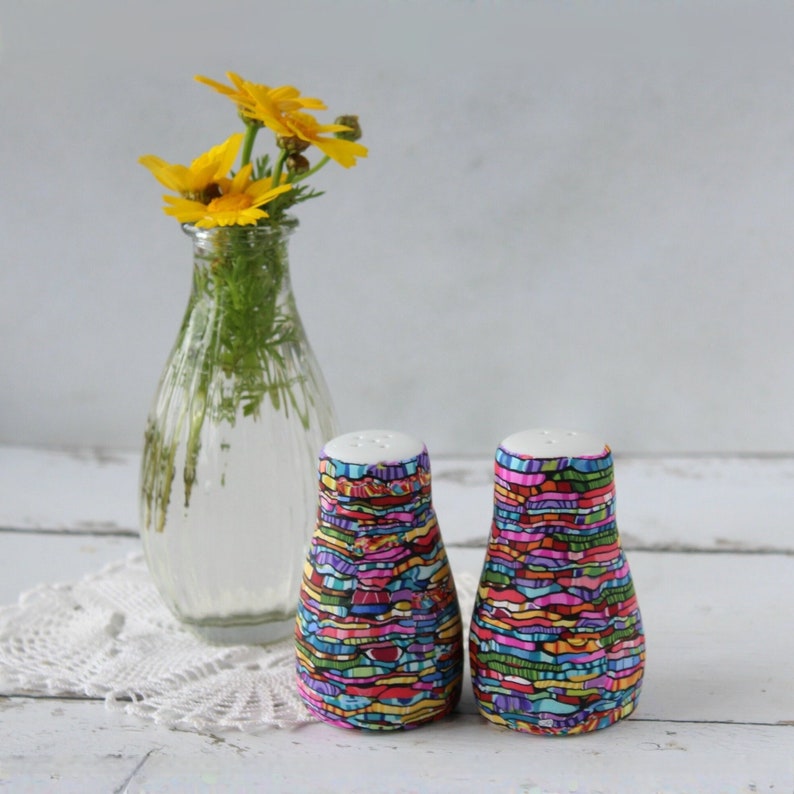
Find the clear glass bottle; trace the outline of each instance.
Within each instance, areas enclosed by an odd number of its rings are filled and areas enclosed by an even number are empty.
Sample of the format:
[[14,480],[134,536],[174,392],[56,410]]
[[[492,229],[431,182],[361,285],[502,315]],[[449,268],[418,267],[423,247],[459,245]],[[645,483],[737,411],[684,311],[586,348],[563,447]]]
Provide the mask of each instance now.
[[270,642],[292,634],[303,562],[316,517],[316,462],[322,444],[337,433],[332,400],[296,308],[289,275],[288,238],[298,223],[292,220],[271,226],[221,227],[207,230],[184,227],[193,240],[193,286],[178,337],[165,366],[147,422],[140,480],[141,535],[149,570],[166,604],[178,619],[211,642],[227,644]]

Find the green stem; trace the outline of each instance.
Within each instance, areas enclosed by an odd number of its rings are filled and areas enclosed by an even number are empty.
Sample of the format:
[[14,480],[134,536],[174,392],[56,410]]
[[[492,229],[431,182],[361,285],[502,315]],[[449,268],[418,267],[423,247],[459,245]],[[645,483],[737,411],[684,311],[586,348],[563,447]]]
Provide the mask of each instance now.
[[284,163],[287,156],[287,152],[281,148],[278,158],[275,163],[272,174],[272,179],[271,184],[275,187],[280,185],[281,175]]
[[251,160],[251,156],[255,139],[261,125],[254,123],[247,123],[241,158],[241,168],[248,164]]

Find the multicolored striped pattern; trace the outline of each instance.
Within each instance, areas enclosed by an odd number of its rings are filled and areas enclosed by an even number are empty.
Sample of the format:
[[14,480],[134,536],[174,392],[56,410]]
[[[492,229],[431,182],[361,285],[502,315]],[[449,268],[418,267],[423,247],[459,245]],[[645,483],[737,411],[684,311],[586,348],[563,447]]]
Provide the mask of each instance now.
[[474,693],[481,713],[494,723],[534,734],[573,734],[603,728],[630,714],[636,706],[644,670],[645,648],[640,612],[627,560],[621,548],[616,522],[612,456],[608,447],[594,457],[535,458],[517,455],[500,446],[496,454],[494,512],[492,528],[472,619],[469,648]]
[[460,699],[463,663],[462,627],[455,586],[432,505],[429,459],[425,448],[416,458],[376,465],[350,464],[321,455],[319,469],[319,502],[318,521],[304,570],[296,624],[298,689],[311,712],[324,721],[341,726],[383,730],[409,728],[448,714]]

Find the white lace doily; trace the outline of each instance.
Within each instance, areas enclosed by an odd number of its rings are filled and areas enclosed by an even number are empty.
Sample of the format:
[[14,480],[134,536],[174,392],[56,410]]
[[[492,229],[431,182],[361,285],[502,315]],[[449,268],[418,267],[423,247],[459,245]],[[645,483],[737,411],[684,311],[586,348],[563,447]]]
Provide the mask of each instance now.
[[[316,720],[308,714],[295,686],[294,644],[291,638],[266,646],[216,646],[206,643],[178,623],[163,604],[151,580],[142,555],[138,554],[110,566],[71,585],[43,585],[22,595],[17,605],[0,608],[0,689],[10,694],[72,695],[104,698],[107,705],[171,728],[207,732],[230,730],[253,731],[270,727],[291,727]],[[464,621],[469,613],[475,585],[465,577],[457,583]]]

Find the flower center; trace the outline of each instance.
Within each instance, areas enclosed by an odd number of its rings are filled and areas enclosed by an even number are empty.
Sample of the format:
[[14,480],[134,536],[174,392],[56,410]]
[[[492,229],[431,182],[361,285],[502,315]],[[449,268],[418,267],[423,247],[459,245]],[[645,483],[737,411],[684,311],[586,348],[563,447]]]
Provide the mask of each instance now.
[[237,193],[220,196],[211,200],[207,206],[209,212],[229,212],[245,210],[251,207],[253,203],[251,197],[243,193]]

